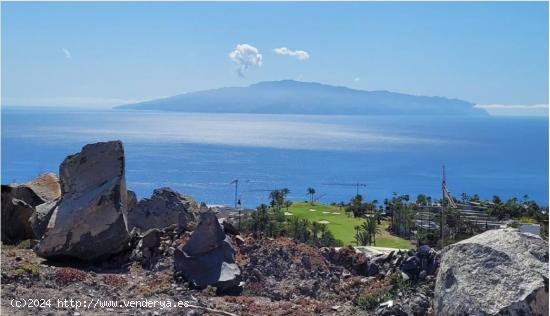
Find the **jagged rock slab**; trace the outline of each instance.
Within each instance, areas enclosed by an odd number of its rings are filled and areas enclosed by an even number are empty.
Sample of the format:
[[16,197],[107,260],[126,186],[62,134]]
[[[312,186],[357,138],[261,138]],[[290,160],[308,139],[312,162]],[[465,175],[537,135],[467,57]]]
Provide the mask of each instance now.
[[41,175],[33,180],[24,184],[28,187],[41,198],[43,202],[46,202],[58,199],[61,195],[61,189],[58,177],[53,173],[46,173]]
[[[130,213],[130,209],[131,211],[137,204],[138,203],[136,193],[132,191],[128,190],[127,193],[127,207],[128,213]],[[131,227],[129,227],[129,230],[131,230]]]
[[55,200],[49,201],[42,204],[36,206],[32,215],[29,220],[33,233],[35,239],[41,239],[46,231],[49,221],[55,209],[59,202],[59,198]]
[[186,244],[177,248],[175,252],[175,270],[183,274],[186,279],[195,286],[202,288],[211,285],[222,291],[229,290],[238,286],[241,280],[241,271],[234,261],[235,251],[229,238],[225,234],[215,215],[212,212],[202,213],[200,223]]
[[137,262],[140,262],[143,267],[150,268],[157,260],[161,252],[158,247],[161,245],[161,238],[164,232],[158,229],[150,229],[141,236],[139,241],[136,246],[133,250],[130,259]]
[[449,246],[444,249],[434,291],[435,295],[434,306],[436,315],[548,315],[548,243],[535,235],[521,233],[514,229],[509,228],[489,231]]
[[127,194],[124,169],[124,152],[122,143],[118,141],[113,141],[85,145],[80,152],[67,157],[60,166],[60,177],[62,196],[51,217],[44,237],[35,250],[39,255],[46,258],[72,257],[84,260],[94,260],[112,255],[125,249],[128,245],[129,236],[126,222]]
[[[2,223],[2,241],[10,243],[19,241],[24,239],[39,238],[42,236],[40,229],[35,231],[32,221],[33,215],[38,223],[42,218],[47,219],[51,214],[51,203],[59,198],[60,194],[60,186],[59,181],[56,175],[52,173],[46,173],[29,182],[19,185],[14,184],[10,185],[2,185],[2,207],[1,211]],[[37,208],[40,210],[40,216],[35,216]],[[38,226],[43,225],[41,222]]]
[[226,238],[224,231],[214,213],[208,212],[201,215],[200,222],[196,229],[193,233],[190,238],[182,248],[188,255],[194,256],[203,254],[215,249],[223,244]]
[[[190,197],[184,196],[177,192],[169,188],[155,189],[151,197],[141,200],[133,207],[129,209],[128,216],[128,226],[130,230],[135,227],[142,231],[145,231],[152,228],[164,228],[176,224],[180,229],[184,230],[189,229],[196,220],[196,214],[199,209],[198,204]],[[135,200],[135,195],[132,196]]]

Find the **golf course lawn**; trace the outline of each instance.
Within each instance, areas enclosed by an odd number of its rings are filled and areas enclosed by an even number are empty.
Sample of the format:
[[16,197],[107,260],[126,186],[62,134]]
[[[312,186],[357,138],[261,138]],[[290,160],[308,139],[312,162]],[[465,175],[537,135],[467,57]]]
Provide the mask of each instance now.
[[[328,221],[327,227],[337,239],[343,241],[345,245],[355,245],[355,232],[354,227],[363,223],[363,219],[348,217],[343,209],[336,206],[320,204],[317,203],[313,205],[303,202],[294,202],[289,208],[287,212],[293,215],[287,215],[319,222]],[[380,234],[376,234],[376,245],[372,246],[382,247],[401,248],[411,248],[411,243],[407,240],[394,236],[387,232],[388,222],[383,221],[380,226]]]

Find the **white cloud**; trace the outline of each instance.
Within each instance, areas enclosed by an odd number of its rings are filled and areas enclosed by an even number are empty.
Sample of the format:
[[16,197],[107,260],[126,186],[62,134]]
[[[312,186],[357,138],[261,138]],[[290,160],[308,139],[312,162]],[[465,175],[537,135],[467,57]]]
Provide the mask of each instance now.
[[277,54],[282,55],[291,56],[289,57],[294,57],[300,60],[306,60],[310,58],[310,56],[308,52],[302,50],[298,50],[294,51],[286,47],[281,47],[279,48],[275,48],[274,50]]
[[500,116],[548,116],[549,110],[548,104],[522,105],[513,105],[491,104],[485,105],[477,105],[474,107],[484,109],[491,115]]
[[69,50],[65,48],[62,48],[62,51],[67,59],[71,59],[72,57],[72,56]]
[[362,79],[359,77],[355,77],[354,80],[356,82],[360,81]]
[[251,45],[247,44],[238,44],[234,50],[229,53],[229,58],[239,65],[237,72],[239,76],[244,77],[244,71],[249,68],[256,66],[258,67],[262,65],[262,56],[257,48]]

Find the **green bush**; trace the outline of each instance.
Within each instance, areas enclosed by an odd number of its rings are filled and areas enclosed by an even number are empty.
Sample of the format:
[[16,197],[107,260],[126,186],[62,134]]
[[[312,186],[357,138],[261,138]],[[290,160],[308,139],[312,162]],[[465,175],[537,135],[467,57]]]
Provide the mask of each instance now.
[[371,310],[377,307],[381,303],[391,298],[391,292],[386,288],[379,288],[373,290],[370,292],[364,293],[358,297],[356,303],[361,309],[366,310]]
[[335,238],[331,232],[327,230],[320,239],[319,242],[319,246],[322,247],[342,247],[344,243],[340,240],[336,239]]
[[401,272],[396,272],[390,275],[390,282],[395,289],[401,289],[402,291],[406,291],[410,289],[412,285],[410,280],[404,280],[401,274]]
[[27,262],[25,263],[24,263],[19,267],[15,270],[15,274],[19,276],[29,275],[33,277],[38,277],[40,274],[40,266],[36,264],[28,262]]

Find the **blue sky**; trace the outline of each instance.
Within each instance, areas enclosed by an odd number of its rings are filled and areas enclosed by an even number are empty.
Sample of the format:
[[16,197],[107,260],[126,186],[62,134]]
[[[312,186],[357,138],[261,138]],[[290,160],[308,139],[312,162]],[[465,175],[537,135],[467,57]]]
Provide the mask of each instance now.
[[[183,3],[10,3],[2,2],[2,103],[6,105],[71,105],[106,106],[225,86],[240,86],[266,80],[294,79],[340,85],[367,90],[384,90],[423,95],[438,95],[463,99],[498,110],[505,106],[513,112],[545,108],[548,102],[548,4],[544,2],[532,3]],[[236,49],[238,44],[249,44]]]

